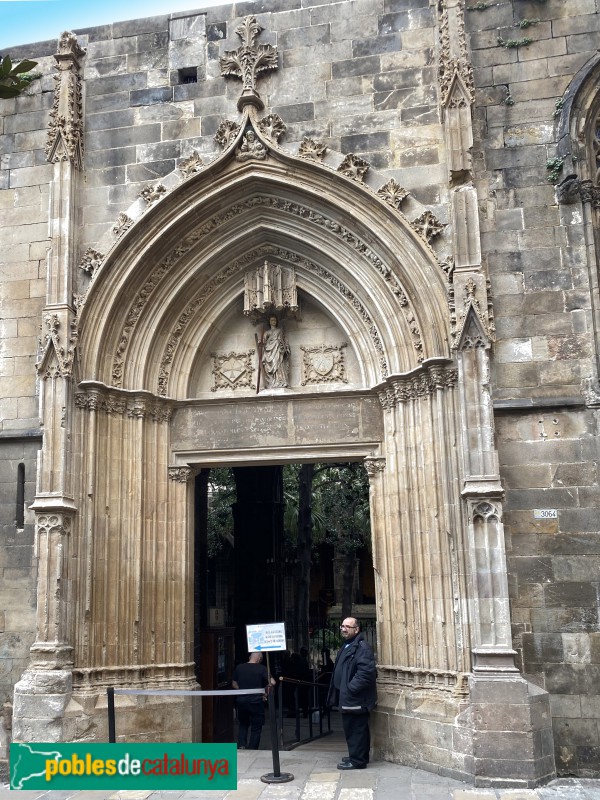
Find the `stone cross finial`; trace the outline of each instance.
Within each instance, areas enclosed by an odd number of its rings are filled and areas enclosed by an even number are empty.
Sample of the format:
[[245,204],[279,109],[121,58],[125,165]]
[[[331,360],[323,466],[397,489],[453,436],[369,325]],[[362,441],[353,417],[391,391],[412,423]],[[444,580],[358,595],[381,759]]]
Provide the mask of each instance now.
[[277,69],[277,49],[271,45],[255,45],[255,40],[264,29],[257,22],[255,16],[247,16],[235,31],[242,41],[241,47],[234,51],[227,51],[220,59],[221,74],[225,76],[233,76],[241,79],[243,84],[242,93],[238,101],[238,110],[242,110],[244,106],[248,104],[253,105],[260,110],[264,108],[264,104],[255,87],[256,81],[259,74],[270,70]]

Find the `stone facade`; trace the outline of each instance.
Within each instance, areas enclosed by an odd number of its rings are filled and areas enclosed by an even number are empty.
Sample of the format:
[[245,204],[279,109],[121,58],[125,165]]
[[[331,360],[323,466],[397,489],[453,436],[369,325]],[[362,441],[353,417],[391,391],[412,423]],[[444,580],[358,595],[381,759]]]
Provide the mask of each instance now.
[[[387,758],[490,785],[534,786],[561,772],[590,776],[600,773],[598,435],[600,327],[598,277],[598,28],[596,0],[509,0],[494,4],[457,0],[276,0],[223,7],[107,25],[12,49],[10,56],[36,59],[42,75],[22,97],[0,101],[1,466],[2,506],[0,652],[1,749],[7,740],[104,738],[106,685],[182,688],[194,687],[191,477],[202,467],[342,458],[364,461],[369,473],[377,601],[380,701],[374,722],[376,752]],[[123,736],[176,740],[191,736],[195,722],[183,706],[123,702]],[[289,386],[266,391],[260,384],[261,322],[275,311],[289,344]],[[115,582],[111,563],[128,565]]]

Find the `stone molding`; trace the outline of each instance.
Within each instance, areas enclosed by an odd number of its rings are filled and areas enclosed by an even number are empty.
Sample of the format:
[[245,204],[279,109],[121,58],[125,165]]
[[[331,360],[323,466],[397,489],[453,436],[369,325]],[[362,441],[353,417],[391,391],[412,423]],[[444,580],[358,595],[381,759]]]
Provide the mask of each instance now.
[[138,684],[144,688],[186,688],[193,676],[195,665],[193,661],[182,663],[156,663],[125,665],[110,665],[91,667],[84,667],[76,666],[73,670],[73,688],[79,693],[97,693],[99,689],[109,686],[122,685],[134,685]]
[[58,51],[54,56],[59,72],[53,76],[56,83],[53,106],[51,111],[45,150],[48,163],[68,161],[79,170],[83,167],[83,133],[81,60],[86,51],[80,47],[75,34],[70,32],[64,32],[58,42]]
[[408,687],[419,690],[441,691],[467,698],[469,694],[468,678],[469,680],[469,673],[448,670],[426,669],[392,665],[386,665],[378,664],[378,685],[387,692],[400,692],[402,687]]
[[258,24],[255,16],[246,16],[241,24],[235,29],[235,33],[240,37],[242,43],[237,50],[227,51],[219,59],[220,73],[226,77],[234,77],[242,80],[242,93],[238,101],[238,110],[242,111],[245,105],[251,105],[259,109],[264,108],[264,104],[256,89],[256,81],[262,73],[277,69],[278,65],[277,61],[278,57],[277,48],[269,44],[255,45],[256,40],[264,28]]
[[124,392],[100,385],[92,387],[82,387],[74,396],[74,403],[76,407],[84,411],[91,412],[99,411],[104,413],[139,418],[149,418],[156,422],[168,422],[172,414],[172,406],[166,401],[147,393],[135,392]]
[[429,396],[438,391],[446,391],[455,387],[458,381],[458,369],[450,362],[444,363],[424,364],[412,372],[404,375],[394,375],[389,377],[384,385],[377,388],[378,397],[384,410],[390,410],[400,403],[417,399],[422,397]]

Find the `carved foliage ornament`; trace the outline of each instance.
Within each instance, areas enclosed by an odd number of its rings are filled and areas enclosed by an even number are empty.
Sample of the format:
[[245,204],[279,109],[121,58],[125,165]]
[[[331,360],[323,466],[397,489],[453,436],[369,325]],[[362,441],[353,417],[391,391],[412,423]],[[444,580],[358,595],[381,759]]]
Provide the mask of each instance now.
[[146,395],[124,395],[118,392],[99,389],[94,389],[75,393],[74,399],[75,406],[88,412],[99,411],[108,414],[115,414],[121,416],[126,416],[132,419],[148,418],[156,422],[168,422],[172,414],[171,407],[163,400]]
[[392,179],[378,190],[377,194],[388,203],[397,209],[400,209],[402,203],[409,194],[409,192],[400,185],[393,179]]
[[352,153],[346,155],[342,162],[336,170],[355,181],[363,182],[370,167],[369,162]]
[[192,469],[188,466],[168,466],[168,475],[170,480],[174,482],[186,483],[192,478],[193,474]]
[[82,257],[79,267],[87,274],[92,277],[100,266],[105,256],[92,248],[88,248]]
[[56,83],[53,106],[50,112],[50,119],[45,150],[47,159],[51,163],[69,160],[76,168],[81,169],[83,160],[82,92],[81,88],[80,59],[86,52],[78,44],[75,34],[65,31],[59,40],[58,51],[54,56],[59,72],[53,77]]
[[165,186],[161,184],[159,184],[153,187],[150,186],[146,187],[141,191],[139,196],[149,205],[159,199],[168,192]]
[[308,137],[304,137],[299,147],[298,155],[302,158],[309,159],[315,161],[322,161],[328,148],[321,142],[317,142]]
[[179,162],[178,167],[181,172],[186,178],[200,171],[203,166],[205,166],[202,158],[197,151],[193,151],[191,155],[186,159],[184,159]]
[[123,235],[133,224],[134,220],[124,213],[120,213],[118,217],[117,222],[112,230],[115,235],[119,237]]
[[275,114],[270,114],[258,122],[258,127],[262,134],[272,141],[278,143],[286,128],[285,124],[279,115]]
[[411,224],[414,230],[424,239],[429,243],[430,243],[432,239],[442,233],[445,227],[445,223],[440,222],[430,210],[425,210],[420,216],[413,220]]
[[211,353],[213,364],[212,372],[214,379],[214,385],[210,391],[214,392],[220,389],[229,389],[248,388],[255,389],[253,358],[255,351],[252,349],[243,353],[230,352],[225,354]]
[[277,49],[271,45],[255,45],[256,39],[264,29],[259,25],[254,16],[247,16],[234,32],[240,37],[242,43],[238,49],[233,51],[226,51],[219,61],[221,73],[224,77],[232,76],[242,80],[242,93],[237,105],[240,110],[247,104],[252,104],[259,109],[265,107],[256,90],[256,81],[260,74],[277,68]]
[[230,120],[224,120],[220,125],[214,137],[215,142],[224,149],[229,147],[237,136],[239,132],[240,128],[239,124]]
[[454,368],[442,365],[433,365],[426,368],[422,368],[408,375],[398,376],[388,379],[385,386],[377,392],[382,406],[385,410],[391,410],[398,404],[433,395],[437,391],[443,391],[454,388],[458,380],[458,371]]

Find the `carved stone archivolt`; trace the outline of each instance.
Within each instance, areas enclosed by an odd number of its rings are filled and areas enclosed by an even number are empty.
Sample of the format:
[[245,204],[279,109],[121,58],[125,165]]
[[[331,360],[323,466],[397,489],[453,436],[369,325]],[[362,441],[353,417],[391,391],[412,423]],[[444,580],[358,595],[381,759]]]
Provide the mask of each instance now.
[[157,391],[161,397],[167,394],[172,360],[182,335],[189,322],[204,304],[226,280],[258,260],[263,260],[265,255],[270,255],[283,263],[287,262],[317,275],[339,292],[355,309],[363,321],[377,353],[382,377],[388,376],[388,367],[378,329],[361,301],[340,279],[321,266],[306,259],[291,251],[271,245],[266,245],[249,252],[240,258],[232,262],[207,282],[196,299],[189,304],[179,318],[170,336],[161,360]]
[[[113,361],[112,380],[113,386],[122,386],[124,360],[131,334],[150,296],[165,275],[171,270],[178,260],[200,241],[228,221],[239,216],[251,208],[259,206],[275,208],[283,212],[310,220],[314,224],[326,229],[361,255],[385,278],[398,301],[410,329],[413,345],[417,352],[417,360],[422,360],[423,345],[415,314],[405,292],[396,275],[376,252],[349,229],[332,219],[305,206],[277,197],[257,195],[239,203],[235,203],[225,211],[214,216],[184,239],[157,267],[142,287],[129,311]],[[186,310],[179,320],[169,339],[166,352],[162,362],[158,390],[158,394],[165,395],[170,361],[178,340],[191,312]],[[327,270],[323,270],[323,277],[342,291],[356,308],[360,308],[363,319],[370,318],[362,305],[348,288]],[[378,334],[370,320],[369,328],[380,354],[380,365],[383,377],[387,376],[388,369]],[[238,270],[232,267],[232,271],[227,268],[219,273],[219,284]],[[234,263],[241,265],[244,261],[238,260]],[[213,279],[206,286],[214,286]]]
[[45,151],[49,162],[69,161],[78,169],[82,169],[83,159],[83,129],[82,116],[81,59],[85,54],[85,50],[79,46],[75,33],[64,32],[58,42],[58,51],[54,56],[59,72],[54,78],[56,84],[53,107],[51,111]]
[[400,403],[431,395],[437,391],[444,391],[454,388],[458,381],[458,371],[455,367],[448,364],[435,364],[422,367],[406,375],[392,376],[386,381],[385,385],[378,389],[379,400],[385,410],[390,410]]
[[347,383],[344,350],[347,346],[347,341],[337,345],[303,346],[299,347],[303,351],[302,368],[302,385],[317,384],[332,382]]
[[242,43],[238,49],[233,51],[226,51],[219,61],[221,74],[226,77],[231,76],[242,80],[242,93],[238,101],[238,109],[242,110],[245,105],[249,104],[261,109],[265,106],[256,89],[256,81],[261,74],[277,69],[277,49],[269,44],[256,45],[256,40],[264,28],[260,26],[254,16],[247,16],[234,32],[240,37]]
[[213,364],[212,372],[214,380],[214,385],[210,391],[214,392],[220,389],[227,389],[234,390],[242,388],[256,389],[255,378],[255,369],[253,364],[255,349],[243,352],[211,353]]

